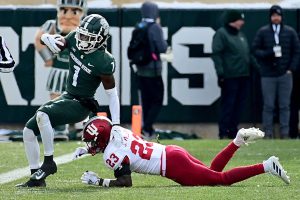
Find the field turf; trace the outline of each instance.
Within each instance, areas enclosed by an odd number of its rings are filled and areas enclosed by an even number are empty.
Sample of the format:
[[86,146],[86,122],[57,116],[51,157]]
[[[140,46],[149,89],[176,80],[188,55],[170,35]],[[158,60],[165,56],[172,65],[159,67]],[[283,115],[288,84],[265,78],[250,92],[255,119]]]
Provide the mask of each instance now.
[[[289,199],[300,199],[300,140],[262,140],[241,149],[240,148],[233,158],[228,164],[225,170],[236,166],[254,164],[262,161],[273,155],[279,156],[281,162],[291,179],[291,184],[287,185],[278,178],[268,174],[264,174],[230,186],[206,187],[183,187],[172,181],[158,176],[144,175],[132,173],[133,184],[133,188],[105,188],[89,186],[82,184],[80,179],[81,175],[84,171],[89,170],[96,172],[103,178],[113,178],[113,172],[106,168],[103,163],[101,155],[91,156],[58,166],[58,172],[54,175],[47,177],[47,188],[30,189],[26,188],[20,189],[14,187],[15,184],[26,181],[27,177],[4,184],[0,185],[0,199],[6,200],[11,199],[25,200],[30,199],[38,200],[39,199],[48,200],[61,199],[65,200],[70,199],[74,200],[97,199],[126,199],[130,200],[141,199],[173,199],[258,199],[278,199],[282,200]],[[162,140],[161,144],[175,144],[186,148],[191,154],[200,159],[208,165],[214,156],[224,147],[230,142],[227,140],[194,140],[178,141]],[[0,174],[6,172],[19,168],[28,166],[25,156],[23,143],[15,143],[0,143]],[[55,156],[61,155],[73,152],[77,146],[84,145],[77,142],[60,142],[55,144]]]

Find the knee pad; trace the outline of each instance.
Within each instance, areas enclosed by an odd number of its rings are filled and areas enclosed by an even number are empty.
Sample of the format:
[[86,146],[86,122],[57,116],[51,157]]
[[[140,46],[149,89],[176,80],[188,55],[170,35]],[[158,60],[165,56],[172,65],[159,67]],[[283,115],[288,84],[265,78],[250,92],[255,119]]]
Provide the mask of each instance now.
[[33,141],[36,137],[34,134],[33,130],[30,129],[26,127],[23,129],[23,141],[28,142]]
[[48,114],[47,114],[44,112],[38,111],[36,115],[36,118],[38,126],[44,126],[50,123],[50,120]]

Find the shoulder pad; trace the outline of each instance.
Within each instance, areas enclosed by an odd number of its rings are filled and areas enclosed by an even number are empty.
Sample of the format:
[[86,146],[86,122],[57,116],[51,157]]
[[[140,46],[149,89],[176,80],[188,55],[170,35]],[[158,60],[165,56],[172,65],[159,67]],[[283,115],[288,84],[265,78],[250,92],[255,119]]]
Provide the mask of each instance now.
[[118,126],[113,126],[111,131],[110,140],[115,146],[120,147],[124,144],[122,131],[122,127]]

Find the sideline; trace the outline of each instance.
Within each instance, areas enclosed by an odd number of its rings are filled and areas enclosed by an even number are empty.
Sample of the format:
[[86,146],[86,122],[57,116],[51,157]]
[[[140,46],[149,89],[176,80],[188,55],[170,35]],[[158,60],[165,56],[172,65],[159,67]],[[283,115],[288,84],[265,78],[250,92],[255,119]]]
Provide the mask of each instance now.
[[[25,168],[20,168],[4,173],[0,174],[0,185],[3,184],[14,181],[18,179],[20,179],[26,176],[30,176],[30,171],[29,167],[23,167]],[[67,154],[54,158],[54,159],[57,165],[68,163],[73,161],[73,153],[69,153],[71,154]],[[77,160],[89,155],[84,155],[79,158],[75,160]],[[40,165],[42,164],[41,162]]]

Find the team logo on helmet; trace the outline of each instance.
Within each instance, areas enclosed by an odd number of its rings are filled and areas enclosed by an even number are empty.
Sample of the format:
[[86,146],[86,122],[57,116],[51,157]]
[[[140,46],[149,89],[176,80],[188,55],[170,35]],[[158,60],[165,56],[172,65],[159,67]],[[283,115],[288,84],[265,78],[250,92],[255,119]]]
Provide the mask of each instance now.
[[82,139],[87,145],[89,153],[93,155],[102,151],[105,149],[109,141],[111,129],[112,129],[112,123],[108,118],[101,116],[98,116],[91,118],[85,125],[83,129]]

